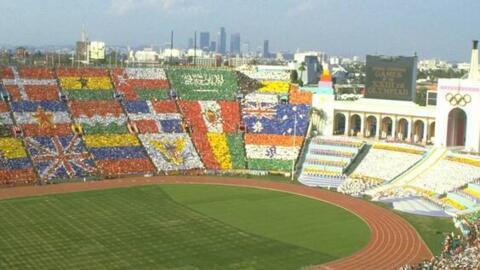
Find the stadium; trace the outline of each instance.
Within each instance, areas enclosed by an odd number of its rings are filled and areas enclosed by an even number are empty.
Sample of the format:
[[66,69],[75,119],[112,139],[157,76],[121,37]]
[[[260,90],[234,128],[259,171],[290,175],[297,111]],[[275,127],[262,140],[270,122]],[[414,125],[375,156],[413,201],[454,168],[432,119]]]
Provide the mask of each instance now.
[[[478,268],[478,214],[480,203],[480,82],[477,43],[473,44],[471,71],[467,78],[440,80],[437,91],[437,105],[421,107],[408,100],[413,91],[405,80],[405,91],[394,92],[377,89],[355,100],[342,100],[335,96],[329,71],[325,69],[318,85],[305,87],[290,83],[288,72],[256,69],[246,72],[225,68],[177,67],[153,68],[119,68],[2,66],[0,72],[1,83],[0,120],[0,213],[3,228],[0,240],[0,269],[397,269],[429,261],[437,267],[457,265],[466,269]],[[452,218],[460,234],[451,237],[453,226],[442,228],[425,228]]]

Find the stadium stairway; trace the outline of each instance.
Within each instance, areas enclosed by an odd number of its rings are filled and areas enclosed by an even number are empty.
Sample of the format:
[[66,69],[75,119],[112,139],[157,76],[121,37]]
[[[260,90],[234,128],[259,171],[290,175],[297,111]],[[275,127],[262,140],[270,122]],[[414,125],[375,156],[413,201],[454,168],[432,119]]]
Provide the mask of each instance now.
[[417,179],[421,175],[445,157],[448,151],[448,148],[439,147],[435,147],[426,153],[423,158],[410,168],[398,176],[391,180],[389,184],[383,185],[373,189],[367,191],[366,194],[372,196],[380,192],[396,187],[401,187],[409,184]]

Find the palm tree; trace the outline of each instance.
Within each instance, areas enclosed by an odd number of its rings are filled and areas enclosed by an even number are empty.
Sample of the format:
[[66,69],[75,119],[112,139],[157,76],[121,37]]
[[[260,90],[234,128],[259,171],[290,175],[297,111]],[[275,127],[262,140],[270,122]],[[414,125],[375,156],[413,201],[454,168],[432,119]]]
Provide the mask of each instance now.
[[299,84],[301,86],[303,86],[303,73],[306,69],[305,66],[305,62],[301,62],[300,67],[297,69],[300,71],[300,75]]

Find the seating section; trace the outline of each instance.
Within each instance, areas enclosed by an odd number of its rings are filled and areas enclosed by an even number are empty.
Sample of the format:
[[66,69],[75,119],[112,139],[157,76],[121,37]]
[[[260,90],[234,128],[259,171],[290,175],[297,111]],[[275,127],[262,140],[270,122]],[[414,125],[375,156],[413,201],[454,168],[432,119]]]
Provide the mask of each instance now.
[[278,70],[264,69],[256,67],[250,66],[243,66],[236,69],[240,72],[241,72],[251,78],[257,80],[279,81],[289,81],[290,79],[290,72],[286,70]]
[[369,178],[380,179],[383,181],[389,181],[408,169],[421,159],[422,155],[398,151],[391,150],[379,149],[372,147],[352,174],[357,177],[365,177]]
[[476,179],[480,178],[480,170],[478,167],[463,163],[443,159],[417,178],[411,185],[428,190],[429,190],[438,194],[442,194],[458,188]]
[[230,70],[214,69],[190,68],[174,68],[168,70],[167,73],[171,86],[177,93],[180,98],[186,100],[234,100],[239,87],[236,78],[236,73]]
[[273,94],[253,93],[245,97],[242,108],[242,120],[245,125],[246,130],[245,139],[245,146],[247,158],[248,168],[254,170],[286,171],[290,171],[300,152],[308,126],[308,117],[310,106],[303,104],[296,105],[290,104],[280,104],[278,100],[278,96]]
[[[14,67],[3,67],[2,81],[6,86],[11,101],[9,106],[16,124],[12,134],[17,136],[23,134],[23,140],[12,138],[12,147],[17,148],[18,159],[8,160],[7,164],[21,170],[19,174],[23,182],[31,182],[35,175],[31,167],[35,168],[36,174],[43,182],[52,182],[63,181],[67,179],[89,176],[96,171],[91,159],[80,137],[73,134],[71,127],[72,123],[66,102],[60,99],[60,93],[52,70],[45,68],[32,68],[24,67],[18,69]],[[9,174],[19,172],[12,169]]]
[[80,125],[82,131],[85,144],[92,156],[101,174],[109,177],[130,174],[137,174],[152,173],[154,168],[139,140],[128,128],[127,117],[120,102],[116,100],[95,100],[75,100],[69,101],[71,112],[76,124]]
[[64,68],[12,67],[0,66],[0,165],[1,185],[33,184],[37,181],[48,183],[130,175],[158,173],[173,173],[197,169],[275,171],[287,172],[297,160],[307,130],[311,96],[305,96],[298,90],[295,104],[280,101],[280,96],[289,97],[290,85],[286,82],[279,82],[274,78],[262,78],[270,81],[262,87],[261,83],[235,71],[223,69],[191,68],[177,68],[165,70],[158,68],[127,68],[123,69],[87,68]]
[[117,69],[112,69],[111,74],[116,90],[124,95],[126,100],[164,100],[169,98],[169,92],[170,86],[164,69],[158,68],[125,68],[127,69],[115,68]]
[[315,137],[311,140],[305,160],[302,166],[302,170],[298,181],[310,186],[331,187],[337,188],[342,184],[346,177],[344,173],[348,167],[358,154],[364,145],[364,142],[340,138]]

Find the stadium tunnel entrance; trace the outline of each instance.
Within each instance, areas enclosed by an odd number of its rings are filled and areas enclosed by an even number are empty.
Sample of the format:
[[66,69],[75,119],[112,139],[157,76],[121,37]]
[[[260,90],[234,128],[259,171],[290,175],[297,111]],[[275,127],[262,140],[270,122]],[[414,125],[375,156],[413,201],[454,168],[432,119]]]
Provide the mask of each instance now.
[[457,108],[453,108],[449,113],[448,117],[448,121],[447,146],[465,146],[466,137],[467,123],[467,116],[464,110]]

